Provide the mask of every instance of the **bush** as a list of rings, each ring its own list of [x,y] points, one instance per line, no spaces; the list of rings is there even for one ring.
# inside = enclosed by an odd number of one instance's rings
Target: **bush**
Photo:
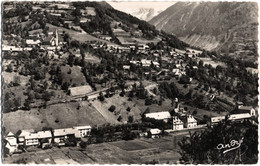
[[[122,117],[120,115],[117,120],[120,122],[122,119]]]
[[[81,148],[85,149],[87,146],[87,142],[83,141],[81,141],[79,145],[80,145]]]
[[[111,112],[114,112],[116,108],[114,105],[111,105],[109,109],[107,109]]]
[[[58,123],[59,122],[58,118],[56,118],[55,123]]]
[[[152,99],[147,98],[146,100],[145,98],[145,105],[151,105],[153,103]]]

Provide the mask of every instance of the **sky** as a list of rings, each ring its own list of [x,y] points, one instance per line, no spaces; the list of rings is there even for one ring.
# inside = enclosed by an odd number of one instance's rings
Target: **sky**
[[[165,1],[161,2],[153,2],[155,1],[149,2],[139,2],[141,1],[135,2],[121,2],[123,1],[119,2],[117,2],[113,1],[115,2],[108,1],[109,4],[114,8],[121,11],[126,12],[136,9],[141,8],[152,8],[162,10],[164,10],[169,7],[175,3],[177,2],[169,2]]]

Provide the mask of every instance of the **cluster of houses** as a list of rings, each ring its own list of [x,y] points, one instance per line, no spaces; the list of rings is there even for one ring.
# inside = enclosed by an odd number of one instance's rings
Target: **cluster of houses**
[[[171,114],[167,111],[163,111],[165,112],[161,112],[149,113],[145,114],[146,119],[147,118],[150,118],[158,120],[162,120],[167,123],[168,122],[171,120],[172,120],[172,129],[170,130],[174,131],[188,129],[196,128],[197,126],[197,120],[191,115],[184,115],[184,114],[180,116],[171,116]],[[151,129],[148,131],[148,135],[152,138],[156,138],[157,137],[161,134],[161,130],[157,129]]]
[[[12,134],[14,133],[10,132],[4,137],[5,143],[5,148],[8,149],[8,153],[11,154],[21,151],[21,148],[33,146],[39,146],[43,148],[47,147],[53,143],[59,146],[65,146],[65,142],[70,138],[83,138],[89,136],[91,131],[91,126],[74,126],[76,127],[69,128],[57,129],[41,131],[36,132],[33,130],[22,130],[17,132],[17,134]]]
[[[5,45],[2,46],[2,51],[17,52],[27,51],[31,51],[34,47],[40,47],[40,49],[49,51],[60,50],[62,46],[62,45],[66,44],[63,37],[64,34],[63,31],[58,31],[56,28],[55,32],[52,31],[48,32],[48,36],[42,33],[37,33],[29,35],[29,38],[25,40],[26,47],[21,47]]]
[[[230,112],[230,114],[226,116],[222,116],[212,117],[211,120],[211,125],[213,125],[217,124],[222,121],[226,119],[232,121],[242,121],[246,119],[252,119],[250,118],[258,116],[256,114],[256,110],[251,106],[244,106],[242,102],[237,102],[237,107],[234,111]]]

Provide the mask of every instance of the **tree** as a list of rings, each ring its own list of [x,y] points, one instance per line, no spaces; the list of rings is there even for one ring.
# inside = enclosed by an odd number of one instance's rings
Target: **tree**
[[[114,105],[111,105],[109,109],[107,109],[111,112],[114,112],[116,108]]]
[[[132,123],[134,120],[133,116],[128,116],[128,123]]]
[[[20,107],[21,105],[21,98],[19,97],[14,99],[14,104],[16,108]]]
[[[100,92],[98,98],[100,101],[104,101],[105,100],[104,96],[102,92]]]
[[[120,122],[122,120],[122,116],[120,115],[117,120]]]
[[[194,110],[192,113],[192,115],[196,115],[197,114],[197,110]]]
[[[21,82],[20,77],[18,76],[14,76],[13,85],[15,86],[19,86]]]
[[[257,125],[255,125],[250,121],[244,120],[241,124],[241,122],[226,121],[226,120],[211,128],[207,129],[200,133],[196,132],[189,137],[185,137],[179,142],[181,158],[180,159],[181,163],[190,164],[253,164],[257,163],[258,159],[258,147],[255,145],[258,145],[258,130]]]
[[[191,83],[190,82],[189,77],[186,75],[182,75],[180,78],[180,83],[185,84]]]
[[[148,98],[146,99],[145,100],[145,105],[151,105],[153,102],[153,100],[149,98]]]
[[[87,142],[83,141],[81,141],[80,144],[79,144],[82,149],[86,149],[87,145]]]

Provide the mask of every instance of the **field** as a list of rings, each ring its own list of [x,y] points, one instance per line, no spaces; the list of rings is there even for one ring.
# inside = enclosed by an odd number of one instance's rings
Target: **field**
[[[85,85],[87,84],[84,76],[82,72],[81,71],[81,67],[77,66],[69,67],[71,66],[67,65],[65,66],[61,66],[62,79],[63,78],[64,78],[64,82],[72,83],[71,84],[71,85],[75,84],[77,86]],[[69,75],[68,71],[71,70],[71,72]]]
[[[110,123],[115,124],[113,123],[118,123],[117,119],[120,114],[122,118],[121,122],[122,121],[123,122],[128,120],[128,116],[133,116],[135,121],[141,118],[140,114],[141,112],[141,111],[138,106],[136,106],[134,102],[130,101],[129,102],[127,97],[121,97],[117,94],[115,94],[115,95],[109,98],[105,98],[105,101],[101,102],[99,100],[91,101],[92,104]],[[116,108],[113,114],[109,111],[108,110],[112,104],[113,105],[116,107]],[[131,108],[130,112],[129,112],[125,110],[129,107]]]
[[[15,112],[11,112],[6,114],[2,114],[2,124],[5,128],[8,133],[10,131],[14,133],[21,129],[29,129],[33,128],[36,130],[40,130],[44,127],[61,128],[72,127],[76,125],[89,125],[93,126],[96,125],[100,125],[108,123],[104,117],[93,107],[86,101],[80,101],[82,102],[65,103],[48,106],[44,110],[43,108],[37,109],[35,108],[28,111],[19,110]]]
[[[121,149],[128,151],[142,150],[145,149],[155,148],[157,147],[150,144],[140,140],[136,140],[134,141],[121,141],[110,143],[111,144],[120,148]]]
[[[59,29],[66,32],[67,33],[68,33],[73,40],[76,40],[82,43],[85,43],[87,41],[99,41],[104,43],[111,44],[111,43],[105,40],[97,38],[89,34],[82,30],[82,32],[81,33],[73,30],[64,28],[65,27],[59,27],[48,23],[45,25],[49,27],[49,31],[56,31],[54,30]]]
[[[86,52],[85,55],[85,60],[86,62],[95,63],[99,64],[101,61],[99,58],[95,56],[90,53]]]

